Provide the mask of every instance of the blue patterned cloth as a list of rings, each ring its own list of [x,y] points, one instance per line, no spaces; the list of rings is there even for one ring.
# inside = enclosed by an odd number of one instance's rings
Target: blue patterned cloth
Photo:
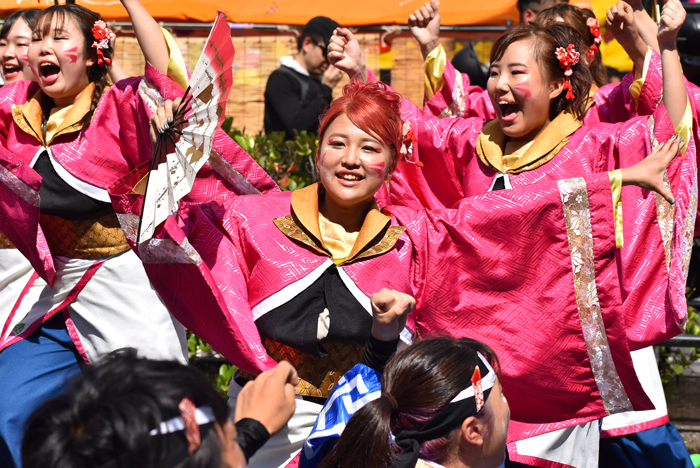
[[[316,467],[327,454],[332,450],[350,418],[357,410],[369,402],[379,397],[381,393],[381,374],[370,368],[361,364],[357,364],[344,375],[333,390],[320,413],[315,425],[303,446],[300,458],[299,468],[309,468]]]

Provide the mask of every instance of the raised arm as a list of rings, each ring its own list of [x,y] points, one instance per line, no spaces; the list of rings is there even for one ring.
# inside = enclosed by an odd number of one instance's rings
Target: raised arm
[[[121,0],[131,19],[137,40],[147,62],[163,73],[167,73],[169,61],[169,53],[167,45],[160,27],[143,5],[140,0]]]
[[[676,45],[676,38],[679,30],[684,22],[686,15],[684,8],[679,0],[667,0],[663,8],[657,37],[661,53],[663,76],[663,104],[675,129],[682,121],[687,108],[687,92]]]
[[[633,62],[634,64],[635,79],[641,79],[643,73],[645,57],[648,50],[648,46],[642,38],[636,23],[634,12],[631,6],[624,1],[620,0],[617,4],[612,6],[607,13],[606,26],[613,34]]]

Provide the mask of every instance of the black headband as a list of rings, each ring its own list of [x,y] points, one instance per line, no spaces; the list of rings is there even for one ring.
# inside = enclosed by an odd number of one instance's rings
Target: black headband
[[[481,353],[477,352],[479,360],[472,376],[472,384],[457,395],[430,420],[418,430],[403,430],[395,435],[394,442],[402,449],[397,458],[390,466],[390,468],[414,468],[419,458],[420,444],[424,442],[445,436],[458,427],[469,417],[477,414],[485,403],[496,380],[496,374],[492,367]]]

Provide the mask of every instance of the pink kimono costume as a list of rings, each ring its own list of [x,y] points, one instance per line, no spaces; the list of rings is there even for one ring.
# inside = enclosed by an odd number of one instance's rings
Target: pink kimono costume
[[[336,264],[319,235],[318,201],[324,190],[318,185],[284,193],[224,199],[209,204],[185,203],[159,227],[154,238],[138,247],[151,282],[177,319],[247,373],[256,374],[271,368],[280,358],[292,361],[303,378],[296,392],[305,397],[324,397],[343,372],[358,361],[347,345],[361,346],[371,327],[369,296],[383,287],[409,293],[418,300],[401,339],[408,343],[414,334],[472,336],[495,348],[504,367],[503,382],[514,410],[512,416],[530,436],[560,421],[563,413],[574,423],[590,421],[611,413],[652,407],[633,373],[617,276],[613,202],[608,174],[592,174],[588,177],[534,185],[523,188],[461,199],[454,209],[426,211],[420,207],[379,206],[369,212],[349,258]],[[111,187],[113,202],[122,216],[138,216],[143,198],[131,190],[148,168],[144,168]],[[303,435],[290,444],[291,432],[281,431],[288,451],[275,465],[252,461],[250,466],[278,466],[293,458],[316,419],[312,417],[305,427],[296,427],[294,433]],[[316,339],[317,317],[324,307],[331,309],[328,338]],[[315,292],[320,282],[337,285],[333,295],[320,296]],[[310,314],[300,318],[311,298],[322,297]],[[333,307],[359,305],[344,318]],[[597,285],[595,275],[602,275],[609,280]],[[307,411],[300,399],[297,411]],[[541,293],[533,301],[532,290]]]
[[[607,171],[630,166],[644,157],[658,141],[666,141],[674,132],[663,107],[648,109],[653,116],[616,124],[595,123],[584,127],[569,114],[559,115],[512,168],[503,164],[502,155],[505,139],[496,120],[487,124],[480,118],[439,120],[428,113],[421,114],[411,103],[404,102],[404,116],[411,121],[415,138],[413,157],[425,165],[421,168],[407,163],[400,164],[391,184],[391,200],[398,204],[415,203],[434,208],[452,205],[463,197],[471,197],[495,188],[497,178],[507,188],[521,187],[544,180]],[[617,220],[625,227],[619,231],[619,245],[624,231],[625,242],[620,255],[620,275],[625,313],[632,317],[627,323],[631,349],[639,349],[664,340],[680,332],[685,324],[685,285],[697,206],[697,174],[694,142],[689,140],[686,156],[675,160],[667,170],[676,205],[670,206],[658,196],[634,187],[622,188],[622,214]],[[645,386],[657,406],[657,411],[637,415],[635,421],[628,418],[608,420],[611,428],[634,432],[665,424],[668,420],[663,393],[659,379],[648,372],[641,373],[649,378]],[[553,440],[549,433],[549,442],[540,440],[527,450],[530,455],[521,457],[512,442],[509,446],[510,459],[539,466],[589,466],[586,461],[567,459],[559,464],[541,457],[537,450]],[[589,109],[586,119],[594,121],[602,115],[612,116],[625,100],[619,97],[628,86],[618,86],[610,99]],[[640,96],[640,108],[649,108],[651,94],[658,96],[661,81],[652,74],[658,67],[649,67],[649,72]],[[635,361],[640,368],[656,364],[648,349],[640,352]],[[597,429],[586,434],[588,439],[597,437]],[[608,281],[604,276],[597,275],[597,283]],[[620,430],[602,435],[620,435]],[[517,437],[528,437],[526,431]]]
[[[0,230],[6,240],[4,247],[14,246],[30,263],[34,271],[29,275],[23,288],[15,288],[9,307],[3,308],[0,317],[0,365],[3,375],[0,391],[9,407],[0,404],[3,421],[12,421],[13,427],[0,427],[0,433],[12,451],[20,451],[22,424],[35,405],[58,392],[67,377],[58,364],[53,368],[49,357],[41,358],[44,338],[27,340],[50,319],[67,333],[64,348],[71,348],[81,360],[89,363],[118,348],[133,347],[144,357],[187,361],[187,349],[184,328],[172,316],[150,285],[140,260],[131,252],[122,228],[131,229],[130,224],[119,225],[106,188],[151,157],[148,104],[154,95],[147,81],[166,80],[149,65],[145,76],[123,80],[106,89],[88,125],[81,122],[90,107],[92,85],[78,98],[57,129],[47,139],[42,131],[42,104],[44,97],[37,83],[24,81],[3,87],[0,91],[0,200]],[[208,198],[208,192],[227,190],[231,193],[259,193],[253,184],[258,182],[263,189],[274,184],[255,163],[230,140],[222,137],[215,144],[227,157],[215,158],[202,174],[201,195]],[[82,206],[69,216],[47,211],[55,204],[71,211],[71,200]],[[1,284],[17,280],[17,275],[0,278]],[[77,368],[75,359],[65,367]],[[36,349],[37,357],[26,355]],[[36,392],[31,398],[22,392]]]

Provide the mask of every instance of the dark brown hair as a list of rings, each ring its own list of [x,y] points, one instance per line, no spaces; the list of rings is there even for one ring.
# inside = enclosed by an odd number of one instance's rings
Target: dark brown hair
[[[590,9],[580,8],[567,4],[559,4],[550,8],[543,10],[537,17],[536,22],[545,27],[554,23],[560,22],[559,17],[565,23],[576,29],[586,42],[588,46],[588,50],[595,44],[599,47],[595,42],[595,37],[591,32],[587,22],[590,18],[595,19],[595,15]],[[595,55],[593,61],[589,63],[593,80],[599,88],[608,83],[608,79],[607,72],[603,64],[600,50]],[[581,59],[589,62],[586,54],[582,52]]]
[[[61,31],[67,17],[72,19],[84,37],[84,48],[87,55],[94,60],[93,65],[87,68],[87,76],[89,81],[95,83],[95,88],[92,97],[90,110],[83,119],[83,123],[88,124],[104,91],[108,86],[108,73],[110,66],[106,64],[102,66],[98,64],[97,49],[91,46],[95,40],[92,30],[96,21],[103,20],[99,14],[77,4],[66,4],[64,5],[55,5],[45,9],[37,17],[32,33],[40,39],[45,35],[52,33],[51,24],[55,15],[57,20],[54,33]],[[102,50],[104,57],[111,60],[114,52],[112,46]]]
[[[360,466],[376,468],[387,468],[397,455],[397,446],[390,441],[390,436],[404,430],[418,430],[431,419],[460,392],[471,385],[471,377],[478,361],[477,350],[483,354],[495,369],[499,369],[497,357],[489,347],[477,341],[465,338],[455,339],[443,337],[421,341],[396,354],[387,364],[382,379],[382,397],[367,404],[353,415],[335,447],[318,468],[350,468]],[[451,435],[421,443],[420,448],[420,458],[441,463],[450,455]],[[484,408],[478,416],[492,418],[492,413]],[[392,398],[396,405],[395,410],[391,402]]]
[[[35,21],[41,10],[32,8],[29,9],[24,9],[16,11],[6,18],[0,31],[0,39],[5,39],[18,19],[22,19],[26,22],[30,29],[34,29]]]
[[[546,27],[532,23],[519,25],[510,30],[500,38],[493,46],[490,59],[491,63],[500,60],[509,46],[514,43],[527,40],[531,42],[533,55],[535,60],[541,68],[545,79],[554,80],[566,78],[555,53],[556,49],[560,47],[565,49],[572,43],[583,59],[587,48],[585,42],[574,28],[560,22],[546,26]],[[586,112],[592,78],[589,68],[581,61],[572,67],[573,74],[569,77],[575,98],[571,100],[566,99],[566,91],[562,90],[561,94],[553,99],[550,106],[550,119],[553,119],[564,110],[570,109],[576,118],[582,119]]]

